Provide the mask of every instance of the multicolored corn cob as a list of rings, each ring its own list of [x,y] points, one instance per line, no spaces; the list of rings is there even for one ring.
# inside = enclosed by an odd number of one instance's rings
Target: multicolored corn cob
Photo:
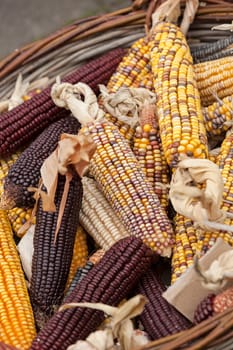
[[[122,59],[116,70],[109,80],[107,87],[108,91],[112,92],[116,92],[122,87],[139,87],[142,81],[146,78],[148,73],[150,70],[150,56],[148,43],[149,41],[148,37],[143,37],[138,40],[134,43],[132,45],[128,50],[128,51]]]
[[[33,97],[31,100],[25,102],[11,111],[0,115],[0,156],[13,152],[23,145],[27,143],[34,138],[46,128],[51,123],[70,114],[65,109],[61,109],[54,105],[50,95],[50,87]],[[89,62],[64,78],[63,81],[71,83],[76,83],[80,81],[87,83],[97,92],[99,84],[106,84],[118,65],[125,53],[125,49],[117,48]]]
[[[147,178],[153,186],[154,190],[158,197],[163,208],[167,210],[168,202],[168,185],[170,181],[169,176],[169,169],[165,159],[161,143],[159,132],[159,128],[157,118],[155,114],[155,105],[146,104],[142,109],[140,117],[140,126],[137,127],[134,139],[133,151],[143,170]]]
[[[88,252],[87,238],[87,234],[81,225],[79,225],[75,236],[75,240],[73,250],[72,260],[70,266],[69,273],[66,284],[66,290],[70,285],[70,284],[74,277],[78,268],[82,268],[85,264],[87,262]]]
[[[10,169],[4,183],[4,192],[2,196],[0,206],[1,204],[2,209],[10,209],[16,206],[21,207],[33,207],[35,201],[33,197],[34,192],[28,192],[28,187],[38,187],[40,178],[40,169],[44,161],[55,149],[62,133],[68,133],[75,134],[78,132],[79,126],[78,120],[71,116],[66,117],[61,119],[48,126],[32,143],[20,156]]]
[[[178,277],[180,277],[187,269],[189,267],[193,265],[195,256],[197,251],[198,237],[197,230],[194,226],[194,224],[192,220],[183,216],[184,215],[176,214],[174,221],[175,238],[175,242],[173,250],[171,265],[172,269],[172,274],[171,283],[174,283]]]
[[[130,235],[116,214],[100,189],[99,189],[95,180],[87,177],[82,177],[83,191],[83,197],[82,204],[80,212],[80,223],[94,240],[98,245],[100,247],[107,251],[112,245],[122,238]]]
[[[113,245],[105,254],[98,264],[95,265],[72,292],[64,301],[64,303],[77,302],[98,302],[116,306],[129,294],[141,277],[146,272],[155,256],[149,248],[139,239],[135,237],[126,237]],[[85,308],[75,308],[58,312],[50,319],[42,330],[38,334],[34,340],[32,345],[31,350],[56,350],[54,349],[65,350],[70,345],[80,339],[84,339],[101,324],[104,319],[104,312]]]
[[[233,95],[231,95],[217,101],[206,107],[202,108],[206,130],[209,136],[212,136],[224,134],[232,125],[233,115]]]
[[[216,60],[203,62],[198,64],[194,65],[194,70],[198,88],[200,95],[201,101],[203,106],[207,106],[215,102],[216,102],[216,96],[221,99],[228,96],[232,95],[233,91],[233,56],[227,56],[229,57],[221,58]]]
[[[18,347],[20,349],[29,349],[33,339],[36,334],[34,319],[24,276],[19,257],[17,251],[15,243],[13,240],[11,228],[6,211],[0,210],[0,259],[1,263],[0,276],[0,341],[10,345]]]
[[[7,211],[8,217],[12,227],[12,229],[15,235],[20,238],[26,233],[26,228],[25,230],[23,229],[22,228],[23,225],[30,220],[32,224],[35,224],[35,218],[32,218],[32,208],[27,208],[29,209],[14,207],[16,208],[11,209]]]
[[[163,298],[162,294],[166,289],[160,279],[157,271],[156,270],[156,266],[151,266],[148,270],[139,281],[137,285],[134,290],[134,294],[142,294],[147,298],[147,302],[142,313],[138,318],[149,337],[154,340],[190,328],[192,324],[170,304]]]
[[[91,136],[96,146],[96,150],[90,162],[89,167],[90,174],[94,177],[105,196],[128,231],[133,235],[142,239],[142,241],[163,256],[170,256],[173,242],[173,229],[165,211],[161,206],[158,198],[140,166],[128,143],[115,125],[105,120],[102,111],[97,107],[96,113],[102,115],[100,120],[96,120],[94,116],[88,115],[84,116],[77,108],[72,111],[82,125],[82,129],[79,131],[80,135]],[[65,102],[70,103],[66,99],[66,89],[69,88],[68,98],[76,99],[76,95],[69,95],[74,88],[77,94],[80,88],[85,98],[90,95],[94,99],[93,91],[85,84],[80,83],[73,86],[65,84],[54,84],[52,92],[56,104],[60,104]],[[78,100],[79,104],[84,105],[86,109],[88,105]]]
[[[32,274],[30,286],[30,295],[36,319],[41,323],[41,315],[45,314],[49,316],[53,313],[55,308],[61,303],[67,280],[72,259],[75,237],[77,231],[79,211],[81,206],[82,194],[82,187],[81,180],[76,173],[72,173],[73,177],[71,181],[60,227],[55,241],[55,233],[57,225],[58,214],[65,184],[65,176],[59,175],[55,199],[56,212],[51,212],[43,211],[41,198],[39,201],[36,217],[36,222],[34,238],[34,251],[32,261]]]
[[[160,22],[152,28],[151,33],[150,47],[151,53],[151,61],[153,77],[153,82],[157,97],[156,103],[162,144],[167,162],[173,169],[177,164],[181,155],[186,155],[190,157],[201,158],[206,158],[208,151],[206,133],[201,109],[200,98],[196,83],[192,59],[188,45],[182,32],[176,25],[166,22]]]

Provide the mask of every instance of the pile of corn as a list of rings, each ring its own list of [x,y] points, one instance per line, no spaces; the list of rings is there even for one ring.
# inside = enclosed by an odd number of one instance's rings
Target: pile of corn
[[[222,44],[210,44],[198,51],[191,53],[184,35],[178,25],[163,21],[155,25],[148,35],[135,42],[128,50],[118,48],[86,64],[63,80],[70,86],[79,82],[88,84],[98,97],[98,106],[103,112],[103,118],[85,123],[85,116],[76,117],[66,108],[56,105],[51,97],[51,87],[24,97],[24,102],[13,109],[0,115],[0,190],[1,194],[0,231],[0,348],[24,350],[23,349],[64,350],[79,340],[84,340],[101,325],[105,318],[102,311],[85,308],[75,308],[59,311],[60,305],[72,302],[103,303],[116,306],[126,298],[139,293],[147,297],[148,303],[136,322],[146,332],[149,339],[158,339],[189,328],[193,325],[161,296],[166,288],[160,275],[161,267],[169,267],[172,284],[193,264],[195,256],[205,254],[219,236],[233,246],[233,234],[226,231],[210,231],[196,227],[191,219],[175,212],[168,195],[171,177],[183,156],[195,159],[210,159],[219,167],[224,183],[224,189],[221,209],[233,214],[233,193],[232,178],[233,146],[231,128],[233,112],[233,56],[221,57]],[[43,197],[48,189],[41,181],[41,169],[46,159],[56,151],[61,135],[89,135],[95,148],[89,160],[88,171],[80,175],[72,164],[68,163],[65,173],[57,175],[54,199],[55,210],[45,210]],[[105,93],[99,94],[99,84],[105,84],[109,95],[114,97],[118,92],[142,88],[156,98],[142,105],[136,123],[119,118],[105,106]],[[218,51],[218,57],[214,59],[208,58],[209,51],[213,56],[215,46]],[[196,320],[202,320],[198,312],[203,313],[203,306],[196,311]],[[202,305],[213,303],[212,295]],[[232,219],[228,218],[224,223],[232,226]],[[64,190],[68,191],[64,205]],[[64,206],[62,216],[59,209]]]

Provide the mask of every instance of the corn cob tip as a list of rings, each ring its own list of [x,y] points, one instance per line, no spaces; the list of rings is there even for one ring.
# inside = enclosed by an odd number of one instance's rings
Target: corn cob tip
[[[15,207],[16,207],[16,203],[14,199],[8,191],[6,192],[4,192],[1,197],[0,202],[0,209],[3,210],[9,210]]]

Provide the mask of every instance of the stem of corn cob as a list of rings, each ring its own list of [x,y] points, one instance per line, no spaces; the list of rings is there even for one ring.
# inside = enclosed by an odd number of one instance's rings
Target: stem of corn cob
[[[80,134],[90,134],[97,146],[96,151],[90,163],[90,171],[101,188],[103,192],[115,211],[131,234],[141,238],[147,244],[158,253],[165,256],[170,256],[173,242],[173,233],[171,225],[166,214],[160,205],[159,199],[153,190],[153,188],[146,178],[141,168],[128,144],[119,132],[116,126],[104,120],[103,113],[98,107],[96,97],[87,85],[80,83],[72,87],[72,85],[59,85],[55,84],[52,89],[52,95],[54,102],[61,106],[68,106],[81,123],[83,127]],[[76,98],[78,92],[84,95],[87,104]]]

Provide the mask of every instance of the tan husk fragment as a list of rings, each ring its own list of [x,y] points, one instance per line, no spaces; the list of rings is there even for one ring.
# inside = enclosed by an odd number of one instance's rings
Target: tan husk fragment
[[[225,252],[220,255],[213,261],[208,269],[204,270],[200,267],[198,259],[195,260],[195,268],[198,273],[202,279],[202,284],[205,288],[215,292],[218,292],[224,288],[229,280],[233,280],[233,249]]]
[[[11,96],[8,100],[1,101],[0,104],[0,113],[3,112],[12,110],[14,108],[24,102],[23,98],[26,94],[35,89],[45,88],[48,84],[49,79],[46,77],[37,80],[31,83],[23,81],[22,74],[19,74],[17,78],[14,90]]]
[[[106,314],[110,316],[110,322],[108,322],[104,330],[98,330],[95,332],[91,333],[85,341],[79,341],[67,349],[72,350],[91,349],[96,350],[105,350],[114,349],[114,340],[117,339],[120,344],[121,350],[130,350],[144,344],[149,340],[144,337],[137,337],[137,331],[134,330],[131,319],[142,313],[145,304],[147,300],[144,296],[139,294],[117,307],[113,307],[102,303],[90,303],[86,302],[80,303],[71,303],[62,305],[59,310],[60,311],[75,307],[86,307],[102,311]]]
[[[197,159],[187,158],[180,161],[172,177],[169,194],[173,207],[178,213],[191,219],[202,228],[211,230],[220,229],[233,231],[233,227],[222,224],[221,223],[228,214],[220,209],[222,200],[222,196],[224,188],[223,180],[219,169],[217,165],[207,159]]]
[[[47,192],[43,191],[40,186],[37,188],[28,188],[29,191],[35,191],[35,195],[41,197],[42,201],[43,210],[53,212],[57,210],[54,201],[59,174],[64,175],[66,179],[58,216],[57,225],[55,233],[55,240],[60,227],[61,222],[69,189],[69,185],[72,178],[72,174],[70,171],[70,166],[72,166],[81,178],[84,175],[88,167],[90,160],[94,154],[96,146],[90,135],[82,135],[84,134],[72,135],[63,133],[60,138],[58,145],[54,152],[45,160],[41,168],[41,177],[42,183],[46,188]]]
[[[104,108],[113,116],[119,120],[133,127],[138,123],[139,119],[139,112],[142,107],[145,103],[154,104],[156,100],[156,97],[154,93],[144,88],[135,88],[121,87],[117,92],[113,93],[109,93],[107,89],[104,85],[99,85],[100,90]]]
[[[61,83],[58,77],[57,82],[52,86],[51,93],[51,97],[56,105],[70,110],[73,114],[83,126],[96,120],[100,120],[103,116],[104,113],[99,107],[96,95],[90,87],[86,84],[80,82],[76,84],[65,83]],[[83,96],[84,101],[81,100]]]
[[[181,31],[186,35],[188,31],[190,25],[193,21],[195,17],[195,15],[199,6],[199,0],[187,0],[182,20],[180,26]]]
[[[167,21],[172,23],[176,23],[178,18],[179,18],[181,12],[180,9],[180,1],[182,0],[168,0],[164,2],[155,10],[155,11],[152,15],[152,27],[156,26],[159,22],[163,21]]]

